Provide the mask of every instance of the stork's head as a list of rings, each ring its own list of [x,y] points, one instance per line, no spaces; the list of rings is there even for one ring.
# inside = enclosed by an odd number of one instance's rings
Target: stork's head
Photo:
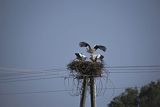
[[[87,57],[81,53],[75,53],[76,57],[77,60],[84,61],[88,58]]]
[[[89,52],[90,48],[88,47],[86,47],[86,51]]]

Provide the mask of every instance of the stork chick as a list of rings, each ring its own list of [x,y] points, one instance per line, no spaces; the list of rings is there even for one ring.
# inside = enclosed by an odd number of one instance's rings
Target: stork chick
[[[84,61],[88,58],[86,56],[81,53],[75,53],[76,57],[76,59],[81,60],[79,61]]]
[[[91,54],[91,55],[90,59],[94,62],[102,62],[104,57],[104,56],[100,54],[96,55],[97,54]]]

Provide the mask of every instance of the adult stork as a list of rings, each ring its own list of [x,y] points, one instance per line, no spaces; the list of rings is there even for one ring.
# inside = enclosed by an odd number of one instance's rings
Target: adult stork
[[[80,53],[75,53],[76,57],[76,59],[81,60],[79,61],[84,61],[88,58],[86,56]]]
[[[104,57],[103,55],[99,54],[91,54],[91,55],[90,59],[94,62],[102,62]]]
[[[95,54],[96,50],[99,49],[105,52],[106,51],[106,47],[101,45],[95,45],[92,49],[91,47],[88,43],[84,42],[80,42],[79,45],[81,47],[86,47],[88,53],[93,54]]]

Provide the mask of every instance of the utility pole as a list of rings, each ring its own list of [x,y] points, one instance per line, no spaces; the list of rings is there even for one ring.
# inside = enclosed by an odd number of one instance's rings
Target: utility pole
[[[79,79],[83,79],[82,86],[81,92],[82,90],[80,101],[80,107],[85,107],[86,97],[87,89],[88,85],[87,85],[89,82],[90,90],[90,95],[91,107],[96,107],[96,91],[95,78],[99,76],[103,73],[102,71],[104,67],[103,60],[104,56],[100,54],[96,54],[96,50],[99,49],[105,52],[107,48],[104,46],[100,45],[96,45],[92,48],[88,43],[84,42],[80,42],[79,45],[81,47],[86,47],[87,51],[90,55],[92,57],[88,58],[84,55],[80,53],[75,53],[76,57],[76,60],[74,60],[70,63],[67,66],[68,68],[71,72],[75,71],[74,72],[77,76],[84,77],[82,76],[84,75],[88,75],[83,78],[76,78]],[[81,72],[84,71],[86,72]]]
[[[96,92],[95,81],[93,76],[91,76],[90,79],[90,92],[91,98],[90,96],[91,100],[91,107],[96,107]]]
[[[80,107],[85,107],[86,98],[87,86],[88,78],[85,76],[83,80],[83,81],[82,85],[83,83],[82,88],[82,92],[80,102]]]

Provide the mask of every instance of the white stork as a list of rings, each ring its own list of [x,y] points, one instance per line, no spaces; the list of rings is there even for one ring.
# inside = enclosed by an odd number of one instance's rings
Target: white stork
[[[84,42],[80,42],[79,45],[81,47],[86,47],[88,53],[93,54],[95,54],[96,50],[99,49],[105,52],[106,51],[106,47],[101,45],[95,45],[94,48],[91,48],[91,47],[88,43]]]
[[[88,58],[86,56],[80,53],[75,53],[76,57],[76,59],[81,60],[79,61],[84,61]]]
[[[100,54],[96,55],[97,54],[91,54],[91,55],[90,59],[94,62],[102,62],[104,57],[104,56]]]

